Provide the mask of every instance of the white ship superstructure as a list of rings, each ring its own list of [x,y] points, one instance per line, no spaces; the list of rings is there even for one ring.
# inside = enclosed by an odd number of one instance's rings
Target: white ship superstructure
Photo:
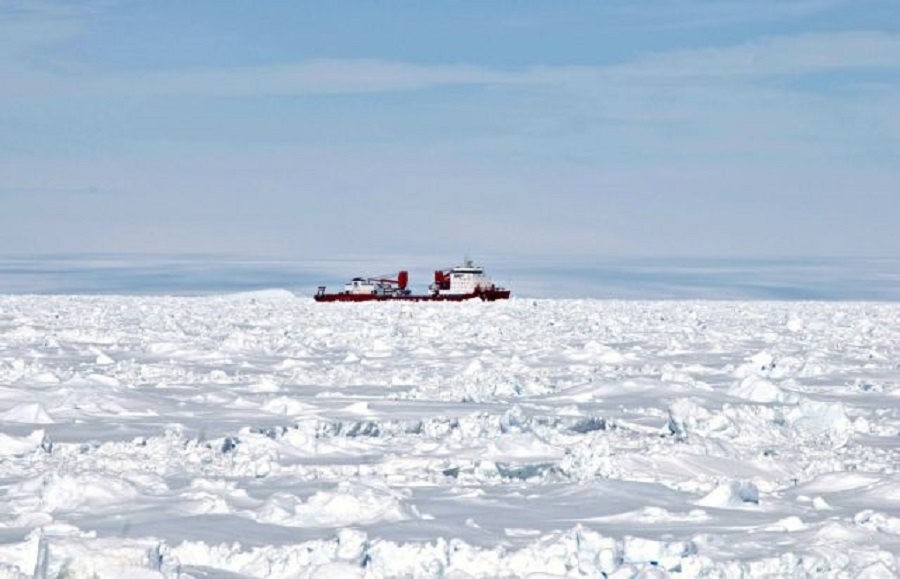
[[[363,278],[358,277],[353,279],[344,286],[345,293],[352,295],[367,295],[376,293],[376,285]]]
[[[493,287],[492,279],[486,275],[482,266],[476,266],[471,260],[466,260],[463,265],[454,267],[446,272],[436,272],[435,281],[431,289],[435,294],[451,296],[456,295],[465,295],[477,293]]]

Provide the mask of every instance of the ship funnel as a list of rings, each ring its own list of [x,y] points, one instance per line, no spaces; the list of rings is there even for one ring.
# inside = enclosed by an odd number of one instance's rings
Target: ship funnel
[[[398,285],[401,290],[406,290],[408,283],[408,272],[404,270],[399,272],[398,277]]]

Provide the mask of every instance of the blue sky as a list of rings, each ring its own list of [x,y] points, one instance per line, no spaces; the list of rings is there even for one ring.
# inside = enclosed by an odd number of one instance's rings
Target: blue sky
[[[0,0],[0,242],[3,253],[105,252],[233,255],[302,258],[414,253],[418,255],[533,255],[675,257],[897,256],[900,238],[900,13],[894,0],[562,2],[296,2],[113,0],[55,2]]]

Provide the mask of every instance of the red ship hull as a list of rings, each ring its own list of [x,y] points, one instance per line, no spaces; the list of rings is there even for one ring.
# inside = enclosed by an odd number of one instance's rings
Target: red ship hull
[[[346,293],[320,294],[313,297],[318,302],[358,302],[381,301],[413,301],[417,302],[424,301],[464,301],[474,299],[480,299],[484,301],[492,301],[509,299],[511,291],[506,289],[495,288],[463,294],[395,295],[356,294]]]

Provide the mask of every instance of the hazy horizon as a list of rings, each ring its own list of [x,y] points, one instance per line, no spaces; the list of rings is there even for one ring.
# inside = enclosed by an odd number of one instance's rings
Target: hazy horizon
[[[900,301],[900,259],[787,258],[783,259],[659,258],[624,258],[562,259],[537,256],[502,259],[476,257],[496,282],[512,289],[515,298],[682,299],[769,300],[823,300]],[[108,254],[61,254],[37,256],[0,256],[0,294],[112,294],[135,295],[208,295],[272,289],[286,289],[300,296],[311,296],[320,284],[336,290],[353,276],[391,275],[400,269],[409,269],[412,290],[424,293],[434,270],[452,266],[460,260],[428,260],[412,256],[380,256],[320,259],[255,259],[237,256],[182,256],[174,255],[132,256]]]

